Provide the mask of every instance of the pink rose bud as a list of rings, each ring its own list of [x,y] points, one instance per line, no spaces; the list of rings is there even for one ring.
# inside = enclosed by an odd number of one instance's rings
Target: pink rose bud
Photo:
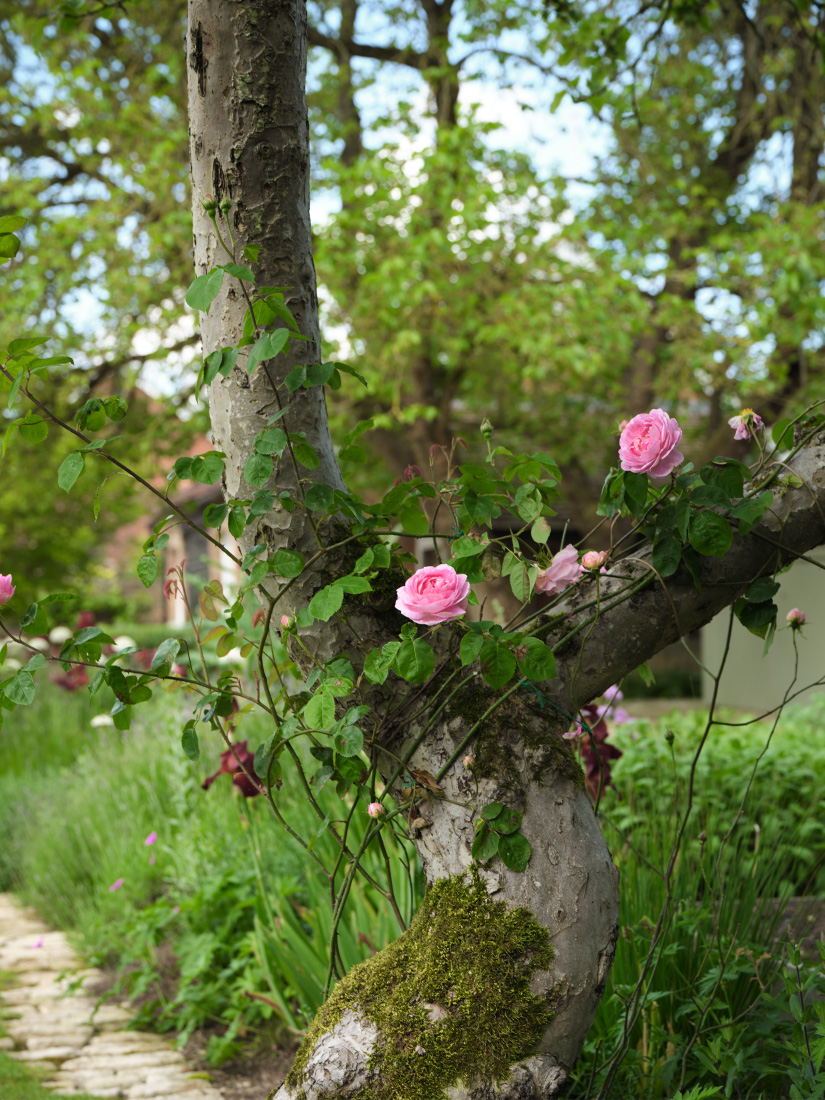
[[[373,802],[368,805],[367,812],[372,818],[378,818],[383,815],[385,811],[383,805],[379,802]]]
[[[567,545],[554,556],[549,567],[539,571],[535,584],[535,591],[549,595],[556,595],[578,580],[582,571],[578,559],[578,553],[573,545]]]
[[[467,610],[467,599],[470,592],[470,585],[465,574],[459,574],[449,565],[423,567],[415,572],[397,592],[396,608],[414,622],[425,625],[436,625],[464,615]]]
[[[623,432],[628,425],[629,421],[625,419],[620,422],[619,429],[620,433]]]
[[[786,616],[786,620],[790,627],[794,630],[801,628],[807,622],[807,617],[805,612],[797,608],[792,608]]]
[[[287,631],[294,629],[296,622],[294,617],[285,614],[281,616],[281,624],[283,629]]]
[[[13,596],[16,588],[12,584],[12,574],[4,576],[0,574],[0,605],[7,603]]]
[[[734,440],[745,440],[754,437],[756,432],[762,429],[763,425],[763,419],[750,408],[745,408],[741,410],[740,414],[729,419],[728,423],[730,427],[735,429]]]
[[[640,414],[632,418],[623,429],[620,439],[619,452],[621,469],[629,472],[646,473],[655,478],[667,477],[684,459],[684,455],[677,449],[683,435],[677,420],[660,409],[652,409],[649,414]]]
[[[463,762],[464,766],[468,769],[472,768],[475,763],[475,760],[473,756],[468,754],[463,758]]]
[[[594,571],[599,569],[604,563],[608,556],[608,551],[588,551],[582,556],[581,563],[582,568],[589,571]]]

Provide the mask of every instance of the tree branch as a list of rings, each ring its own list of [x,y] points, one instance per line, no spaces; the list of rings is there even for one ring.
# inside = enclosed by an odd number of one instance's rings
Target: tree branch
[[[592,607],[584,611],[580,605],[592,602],[593,589],[585,589],[553,611],[567,612],[569,619],[560,635],[578,627],[579,632],[557,652],[558,686],[545,693],[571,713],[681,636],[708,623],[721,610],[735,601],[757,577],[768,576],[825,541],[825,432],[820,432],[796,457],[791,465],[803,484],[801,488],[774,487],[774,504],[748,536],[735,538],[724,559],[702,558],[701,589],[697,590],[687,573],[681,571],[663,585],[657,580],[646,561],[621,568],[623,576],[643,580],[647,572],[652,580],[631,598],[611,605],[611,600],[628,582],[608,575],[599,578],[601,614],[594,623]]]

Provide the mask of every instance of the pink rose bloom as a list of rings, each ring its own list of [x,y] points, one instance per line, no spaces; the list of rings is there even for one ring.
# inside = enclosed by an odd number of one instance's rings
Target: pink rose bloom
[[[550,595],[554,595],[559,593],[579,579],[582,571],[578,561],[578,553],[573,545],[567,545],[554,556],[549,567],[539,571],[535,584],[535,591]]]
[[[792,629],[799,629],[806,623],[807,617],[805,612],[797,608],[793,608],[787,613],[786,620]]]
[[[588,551],[582,556],[581,563],[582,568],[589,571],[594,571],[600,568],[604,563],[608,556],[608,551]]]
[[[396,608],[412,621],[425,625],[434,625],[460,617],[466,613],[470,585],[465,574],[459,574],[449,565],[432,566],[424,567],[416,571],[397,592]]]
[[[5,576],[0,575],[0,605],[7,603],[13,597],[15,590],[15,586],[11,585],[12,575],[10,574]]]
[[[677,448],[683,434],[676,420],[661,409],[652,409],[649,414],[640,414],[633,417],[622,431],[619,448],[620,465],[623,470],[636,473],[646,473],[653,477],[667,477],[685,458]]]
[[[735,428],[734,440],[745,440],[750,438],[763,427],[763,419],[750,408],[745,408],[741,410],[740,414],[729,419],[728,423],[731,428]]]
[[[378,802],[373,802],[368,805],[367,811],[369,815],[374,818],[380,817],[384,812],[384,808],[382,804]]]

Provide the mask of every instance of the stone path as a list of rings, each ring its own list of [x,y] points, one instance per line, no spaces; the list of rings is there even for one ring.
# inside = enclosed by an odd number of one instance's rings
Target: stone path
[[[0,1011],[8,1038],[0,1038],[0,1047],[17,1060],[46,1071],[45,1087],[65,1097],[85,1091],[100,1097],[118,1097],[127,1100],[222,1100],[221,1092],[190,1068],[169,1041],[155,1034],[126,1030],[130,1015],[122,1005],[110,1002],[101,1005],[89,991],[107,978],[100,970],[83,968],[62,933],[49,930],[35,911],[19,907],[11,895],[0,893],[0,969],[15,973],[17,986],[0,992]]]

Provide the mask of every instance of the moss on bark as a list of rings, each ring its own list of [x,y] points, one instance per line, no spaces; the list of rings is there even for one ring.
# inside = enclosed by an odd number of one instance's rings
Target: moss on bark
[[[338,984],[312,1024],[286,1082],[290,1089],[302,1093],[302,1074],[320,1037],[336,1026],[348,1008],[357,1011],[377,1026],[381,1037],[369,1060],[370,1078],[358,1092],[358,1100],[443,1100],[447,1088],[458,1083],[498,1082],[508,1077],[514,1064],[531,1055],[553,1014],[545,999],[530,992],[530,980],[535,971],[550,969],[554,954],[547,931],[527,908],[512,909],[490,898],[476,871],[440,880],[430,888],[408,931],[383,952],[356,967]]]

